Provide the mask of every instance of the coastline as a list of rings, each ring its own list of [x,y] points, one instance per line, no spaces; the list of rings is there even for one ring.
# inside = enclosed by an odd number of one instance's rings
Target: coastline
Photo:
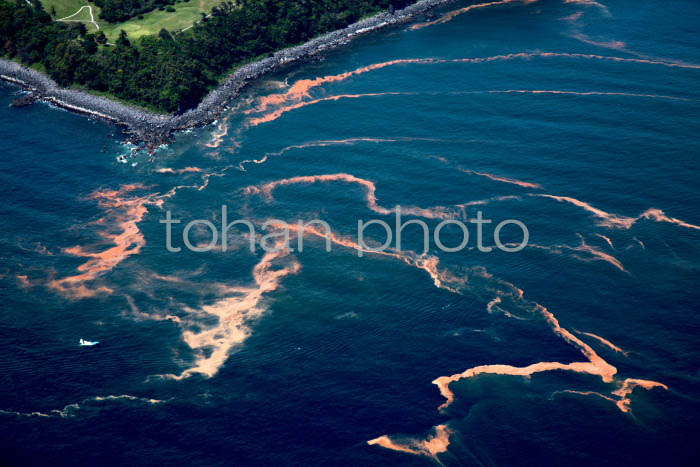
[[[282,66],[310,58],[349,42],[357,36],[376,31],[385,27],[407,21],[436,7],[455,0],[421,0],[393,13],[382,12],[352,24],[342,29],[330,32],[302,44],[275,52],[272,56],[244,65],[226,78],[224,83],[209,93],[195,108],[174,116],[154,113],[82,91],[61,87],[47,75],[9,60],[0,59],[0,79],[19,86],[33,93],[38,99],[70,111],[107,120],[124,127],[131,141],[138,145],[143,145],[151,152],[160,145],[171,141],[175,132],[208,124],[218,119],[221,112],[232,98],[237,97],[246,85],[262,76]]]

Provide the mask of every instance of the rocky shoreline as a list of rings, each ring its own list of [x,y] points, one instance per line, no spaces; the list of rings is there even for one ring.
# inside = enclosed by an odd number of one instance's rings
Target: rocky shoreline
[[[131,141],[152,152],[159,146],[171,141],[175,132],[210,123],[216,120],[229,101],[237,96],[248,83],[284,65],[309,58],[348,42],[358,35],[369,33],[387,26],[407,21],[435,7],[455,0],[421,0],[393,13],[383,12],[355,23],[343,29],[331,32],[300,45],[278,51],[269,57],[241,67],[226,79],[225,83],[208,94],[197,107],[179,115],[163,115],[150,112],[78,90],[61,88],[49,77],[35,70],[24,67],[16,62],[0,59],[0,79],[19,85],[32,93],[33,99],[39,99],[70,111],[108,120],[125,127]]]

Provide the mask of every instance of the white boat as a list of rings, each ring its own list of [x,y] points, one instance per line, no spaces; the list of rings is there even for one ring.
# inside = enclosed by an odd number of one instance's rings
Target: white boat
[[[79,345],[82,346],[93,346],[99,344],[99,341],[88,341],[81,338],[79,342]]]

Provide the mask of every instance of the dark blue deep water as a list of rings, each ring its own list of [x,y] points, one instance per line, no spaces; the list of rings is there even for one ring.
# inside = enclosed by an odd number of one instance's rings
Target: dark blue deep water
[[[411,465],[682,465],[697,462],[700,415],[700,244],[700,52],[698,3],[690,0],[662,1],[514,2],[443,16],[470,3],[453,3],[431,18],[362,38],[319,61],[285,69],[252,85],[214,125],[178,136],[173,145],[132,157],[118,128],[44,105],[10,110],[17,88],[0,84],[0,310],[0,456],[2,465]],[[357,220],[381,219],[393,224],[397,204],[407,219],[424,220],[432,233],[443,219],[471,219],[482,210],[485,246],[493,246],[494,225],[506,219],[518,219],[529,228],[529,245],[517,253],[476,249],[476,224],[467,223],[471,239],[462,252],[443,252],[430,238],[430,251],[420,256],[422,229],[416,224],[404,228],[402,250],[357,256]],[[323,238],[307,232],[302,250],[273,253],[261,251],[264,221],[327,220],[335,236],[329,253]],[[220,228],[222,204],[230,220],[250,219],[257,232],[233,226],[224,252],[220,241],[210,252],[189,252],[181,238],[187,222],[206,219]],[[166,250],[164,220],[167,212],[183,222],[171,226],[177,253]],[[212,233],[201,223],[188,231],[194,246],[208,244]],[[447,246],[459,245],[462,230],[452,223],[441,230]],[[521,241],[521,230],[509,224],[500,232],[503,243]],[[384,241],[385,232],[375,224],[364,231],[368,244]],[[80,338],[101,342],[94,347],[79,347]]]

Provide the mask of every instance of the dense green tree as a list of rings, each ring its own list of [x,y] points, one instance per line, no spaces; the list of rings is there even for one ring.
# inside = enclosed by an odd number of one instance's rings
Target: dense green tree
[[[119,46],[125,47],[129,47],[131,46],[131,42],[129,41],[127,33],[123,30],[124,29],[120,30],[120,34],[116,41],[116,45]]]
[[[93,0],[96,5],[101,9],[100,17],[106,21],[111,22],[120,22],[136,16],[141,17],[142,14],[156,9],[164,10],[166,6],[176,3],[176,0]]]
[[[94,34],[86,34],[83,38],[83,45],[85,49],[89,54],[93,54],[97,52],[98,48],[98,44],[97,42]]]
[[[99,44],[105,44],[109,41],[108,40],[106,36],[103,31],[99,30],[95,35],[95,41]]]
[[[87,34],[84,24],[52,21],[39,2],[31,6],[24,1],[0,0],[0,55],[17,59],[28,65],[40,64],[56,81],[65,86],[78,85],[108,93],[125,100],[171,112],[182,112],[197,105],[210,89],[237,64],[310,39],[331,30],[346,26],[364,16],[391,7],[402,8],[409,0],[241,0],[237,3],[225,2],[214,8],[206,19],[173,37],[167,30],[131,41],[122,29],[114,46],[97,47],[108,43],[104,33]],[[110,1],[120,5],[134,5],[125,0],[99,0],[104,4]]]
[[[158,37],[163,40],[172,40],[172,36],[171,36],[170,32],[163,28],[159,31]]]

